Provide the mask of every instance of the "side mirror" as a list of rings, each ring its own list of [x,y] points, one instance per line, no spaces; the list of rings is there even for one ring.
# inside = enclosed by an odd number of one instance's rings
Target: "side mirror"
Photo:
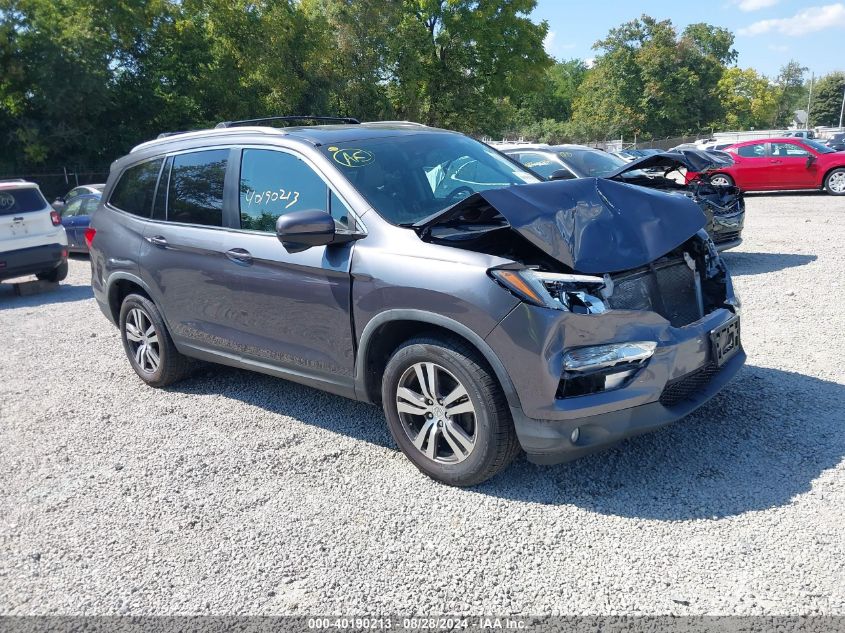
[[[807,156],[806,167],[809,168],[815,163],[817,159],[815,155],[811,154]]]
[[[575,178],[574,174],[567,169],[560,169],[555,171],[549,176],[549,180],[564,180],[571,179]]]
[[[283,215],[279,217],[276,223],[276,231],[277,237],[284,247],[290,254],[304,251],[311,247],[327,245],[333,242],[335,238],[335,222],[331,215],[321,210],[304,210]]]

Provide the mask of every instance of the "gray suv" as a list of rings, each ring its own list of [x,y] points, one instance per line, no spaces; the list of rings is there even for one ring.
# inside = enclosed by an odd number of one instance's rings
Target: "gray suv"
[[[114,163],[100,205],[85,236],[91,253],[93,291],[104,314],[119,327],[128,361],[146,384],[160,388],[185,377],[194,358],[262,372],[383,407],[392,436],[411,461],[428,476],[453,485],[474,485],[498,473],[523,449],[536,464],[567,461],[681,418],[719,391],[745,361],[740,341],[739,308],[725,264],[704,231],[705,217],[692,200],[640,187],[596,178],[543,182],[514,160],[464,135],[402,122],[324,124],[278,128],[263,120],[219,124],[216,129],[165,136],[140,145]]]

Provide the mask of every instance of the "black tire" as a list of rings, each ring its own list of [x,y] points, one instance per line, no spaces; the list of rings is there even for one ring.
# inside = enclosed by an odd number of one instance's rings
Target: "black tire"
[[[430,337],[421,337],[407,341],[394,352],[385,369],[382,382],[382,401],[390,432],[400,448],[421,472],[438,481],[455,486],[471,486],[481,483],[505,469],[521,450],[516,435],[506,399],[492,371],[476,350],[461,340]],[[474,409],[472,413],[449,415],[447,406],[437,407],[441,421],[433,420],[429,422],[421,415],[405,413],[400,417],[397,394],[403,380],[415,380],[414,368],[420,363],[435,364],[442,372],[436,382],[446,391],[455,392],[455,383],[465,388],[467,394],[453,401],[464,408],[469,402]],[[452,452],[452,459],[462,460],[452,463],[442,463],[450,456],[430,458],[421,447],[417,448],[411,438],[413,429],[408,428],[409,420],[418,422],[423,427],[426,423],[436,423],[440,429],[427,437],[434,437],[435,454],[441,448],[445,453]],[[454,428],[455,423],[471,426],[474,444],[465,456],[452,450],[448,442],[456,438]],[[426,448],[433,446],[431,440],[424,440]],[[417,439],[424,435],[421,428],[416,435]],[[466,438],[471,434],[462,426]],[[427,390],[423,387],[418,394]]]
[[[129,294],[123,301],[120,312],[119,321],[120,334],[124,349],[131,365],[140,378],[151,387],[164,387],[180,380],[188,374],[191,366],[190,359],[178,352],[155,304],[145,296],[137,294]],[[147,325],[152,325],[156,339],[155,343],[150,342],[148,347],[152,347],[158,360],[157,364],[152,364],[152,356],[142,353],[140,362],[138,356],[139,342],[130,341],[130,334],[127,328],[127,320],[134,326],[138,318],[138,313],[132,311],[139,311],[147,320],[142,321],[145,333],[149,331]],[[144,341],[152,341],[145,337]]]
[[[845,182],[845,168],[837,168],[828,173],[825,179],[824,188],[827,193],[831,195],[845,195],[845,187],[840,183]]]
[[[69,268],[67,260],[64,260],[59,266],[49,271],[35,274],[39,280],[56,283],[62,281],[67,277]]]
[[[709,178],[709,182],[715,186],[734,186],[735,182],[730,176],[726,174],[719,173],[713,175]]]

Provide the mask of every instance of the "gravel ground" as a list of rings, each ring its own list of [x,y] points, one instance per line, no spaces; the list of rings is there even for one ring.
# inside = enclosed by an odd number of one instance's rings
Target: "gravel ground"
[[[13,297],[9,283],[0,286],[0,614],[280,614],[284,613],[391,614],[487,613],[506,614],[845,614],[845,370],[845,254],[845,198],[809,194],[749,196],[745,244],[726,256],[744,305],[743,333],[749,364],[723,393],[682,423],[569,465],[539,468],[522,459],[498,478],[472,490],[451,489],[423,477],[392,445],[380,410],[272,378],[213,366],[165,392],[144,387],[125,360],[116,331],[99,312],[88,286],[89,262],[74,259],[68,280],[56,291],[25,298]]]

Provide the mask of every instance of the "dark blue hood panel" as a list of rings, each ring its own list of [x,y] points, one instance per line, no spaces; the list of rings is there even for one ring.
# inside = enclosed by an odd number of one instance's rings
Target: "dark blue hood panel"
[[[505,219],[509,226],[537,248],[573,271],[590,274],[603,274],[627,270],[648,264],[684,243],[706,224],[706,218],[696,203],[685,196],[668,194],[650,189],[597,178],[579,179],[513,186],[476,193],[443,212],[418,224],[416,228],[428,228],[436,225],[459,222],[461,218],[489,205]]]

